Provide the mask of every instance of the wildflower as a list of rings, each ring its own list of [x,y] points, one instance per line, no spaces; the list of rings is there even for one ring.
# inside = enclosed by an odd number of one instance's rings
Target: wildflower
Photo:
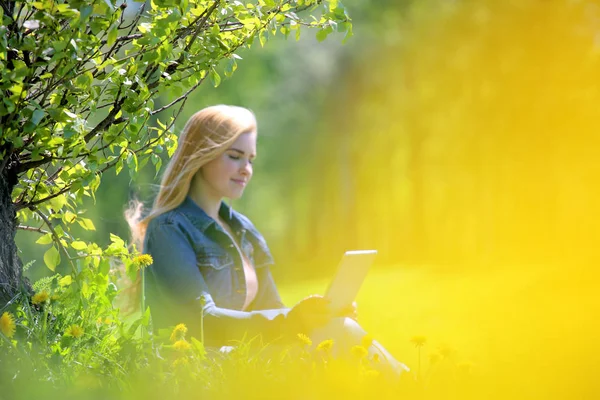
[[[191,347],[191,346],[187,341],[182,339],[183,340],[179,340],[174,343],[173,346],[176,350],[181,351],[189,350]]]
[[[133,263],[140,268],[144,268],[149,266],[153,263],[153,259],[151,255],[146,254],[142,254],[133,258]]]
[[[185,324],[181,323],[177,325],[176,325],[171,334],[170,339],[173,343],[181,339],[183,339],[188,330],[188,329]]]
[[[84,332],[83,328],[79,325],[73,324],[66,329],[65,334],[65,335],[74,337],[75,338],[79,338],[83,336]]]
[[[332,339],[328,339],[323,341],[317,345],[317,351],[328,352],[332,349],[334,342]]]
[[[311,346],[312,345],[312,341],[311,340],[307,335],[300,333],[298,333],[297,336],[301,343],[307,346]]]
[[[426,337],[424,336],[413,336],[410,341],[418,348],[418,347],[422,347],[426,342]]]
[[[14,316],[9,312],[4,312],[0,318],[0,332],[6,336],[6,337],[11,338],[14,334],[16,330],[16,326]]]
[[[361,340],[361,346],[367,349],[371,346],[373,341],[373,337],[372,336],[367,334],[368,335],[363,336]]]
[[[47,291],[43,291],[35,294],[32,299],[32,303],[35,305],[39,304],[44,303],[49,299],[49,295]]]
[[[360,345],[356,345],[352,347],[351,352],[356,358],[361,359],[367,356],[368,354],[368,350],[364,347]]]

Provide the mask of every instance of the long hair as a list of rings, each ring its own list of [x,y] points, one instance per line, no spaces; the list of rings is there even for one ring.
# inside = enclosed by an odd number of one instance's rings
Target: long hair
[[[133,201],[125,213],[125,217],[130,227],[132,235],[132,242],[139,250],[143,251],[143,242],[147,227],[150,221],[158,216],[175,208],[180,205],[188,194],[192,179],[202,166],[221,155],[241,134],[256,131],[256,120],[254,114],[250,111],[241,107],[222,105],[217,105],[202,109],[193,115],[186,124],[179,138],[177,148],[167,166],[162,178],[158,194],[148,215],[141,219],[143,208],[140,201]]]
[[[192,180],[202,166],[221,155],[241,134],[257,131],[256,118],[250,110],[241,107],[224,105],[216,105],[202,109],[189,118],[179,138],[176,151],[167,165],[160,184],[159,191],[148,214],[142,218],[143,213],[143,205],[139,200],[133,200],[125,212],[125,218],[130,226],[131,234],[131,242],[140,252],[144,252],[143,243],[147,228],[151,220],[166,212],[174,209],[182,203],[188,194]],[[139,287],[141,282],[139,277],[133,285],[133,292],[130,297],[139,297]]]

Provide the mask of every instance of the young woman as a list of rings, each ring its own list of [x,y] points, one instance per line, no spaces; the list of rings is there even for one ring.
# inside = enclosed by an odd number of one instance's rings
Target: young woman
[[[269,269],[273,259],[263,237],[246,217],[227,206],[223,198],[239,199],[253,176],[253,161],[256,156],[257,123],[250,110],[233,106],[219,105],[203,109],[192,116],[181,133],[177,148],[164,173],[158,195],[149,214],[140,221],[141,207],[137,204],[127,216],[134,235],[143,245],[143,251],[153,257],[153,264],[145,270],[145,298],[152,311],[154,327],[167,327],[184,322],[193,336],[199,337],[202,328],[205,346],[227,346],[234,341],[259,335],[267,342],[288,343],[300,333],[312,336],[315,340],[334,339],[334,349],[348,349],[359,343],[366,333],[351,317],[331,314],[326,299],[320,296],[310,296],[288,309],[282,302]],[[369,350],[372,354],[379,353],[396,374],[404,368],[375,341]],[[199,326],[203,314],[203,327]]]

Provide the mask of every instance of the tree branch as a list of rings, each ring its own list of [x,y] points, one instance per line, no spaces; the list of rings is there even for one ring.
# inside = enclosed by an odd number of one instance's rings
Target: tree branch
[[[42,229],[30,226],[23,225],[19,225],[15,228],[28,231],[32,231],[37,232],[41,234],[46,234],[50,232]]]
[[[181,96],[176,99],[170,103],[153,111],[149,114],[153,116],[158,113],[171,107],[180,101],[187,98],[188,95],[194,90],[205,80],[207,75],[206,76],[200,79],[200,80]]]
[[[15,211],[18,211],[24,208],[29,208],[37,206],[37,205],[52,199],[70,190],[71,186],[72,185],[69,185],[64,187],[64,188],[57,192],[44,198],[28,203],[16,203],[15,206]]]
[[[30,169],[35,168],[48,163],[52,161],[54,157],[43,157],[42,159],[34,161],[27,162],[20,164],[16,170],[16,173],[19,174],[24,172]]]

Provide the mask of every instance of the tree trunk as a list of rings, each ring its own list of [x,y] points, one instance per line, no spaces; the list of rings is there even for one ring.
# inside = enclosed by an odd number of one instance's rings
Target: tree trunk
[[[15,241],[16,228],[17,224],[15,210],[11,197],[12,191],[17,181],[17,176],[13,169],[8,166],[0,171],[0,309],[5,305],[19,293],[22,282],[22,264],[17,254],[17,249]],[[29,284],[25,283],[25,287],[29,288]]]

